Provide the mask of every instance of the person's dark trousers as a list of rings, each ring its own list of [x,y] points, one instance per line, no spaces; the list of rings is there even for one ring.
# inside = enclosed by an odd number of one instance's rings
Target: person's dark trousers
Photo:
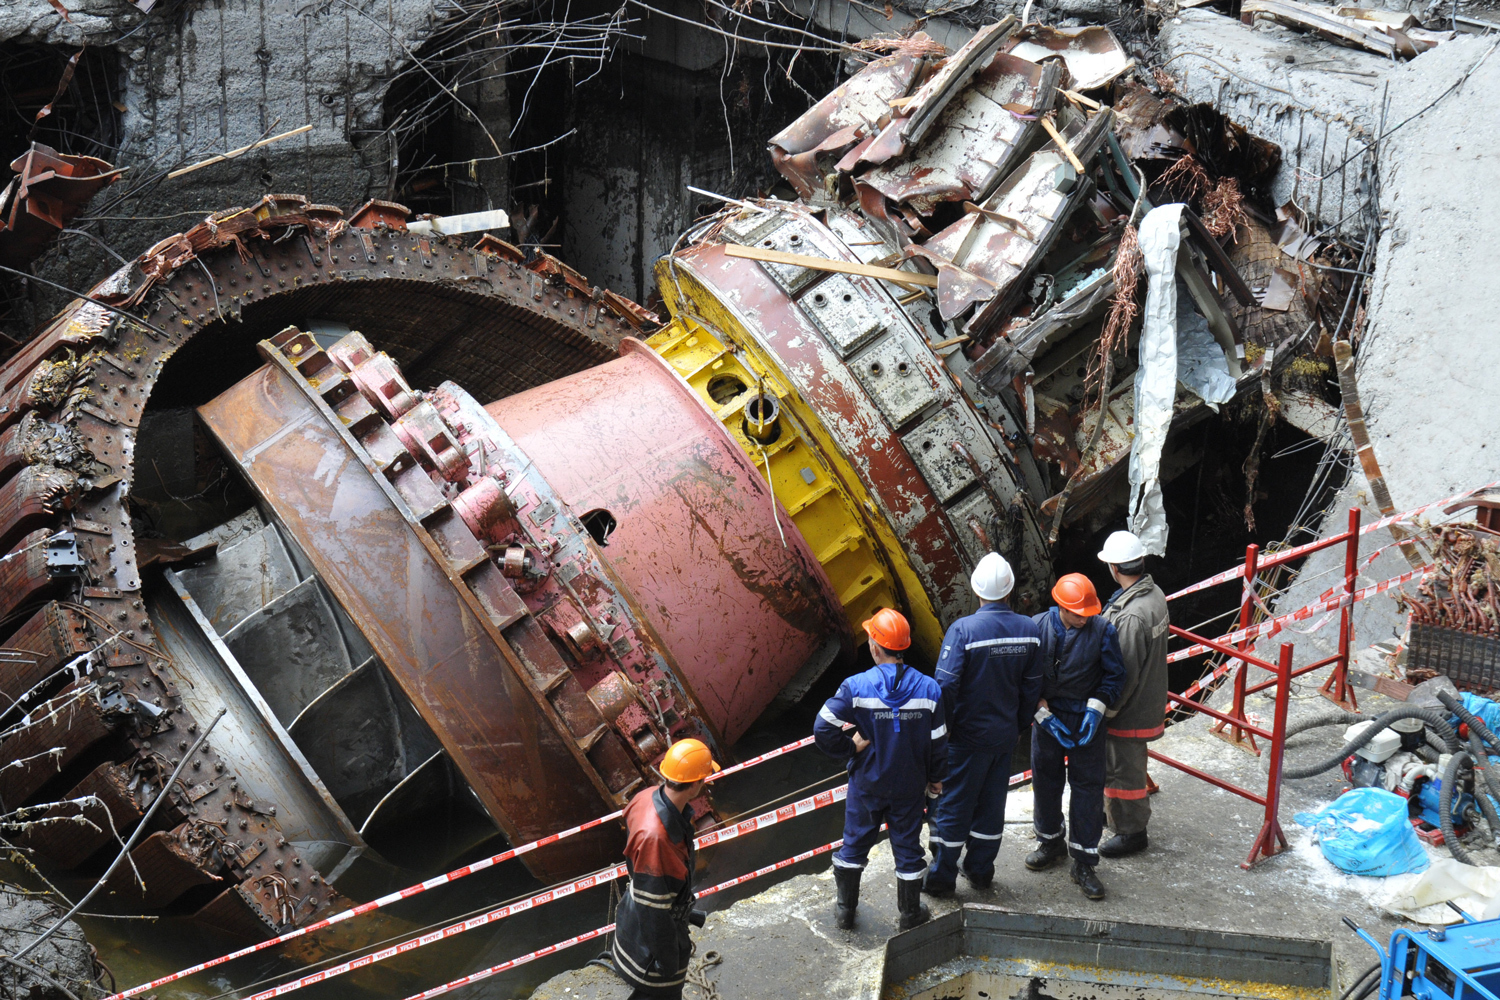
[[[1082,747],[1065,748],[1040,725],[1032,728],[1032,759],[1034,806],[1034,828],[1039,841],[1065,839],[1072,859],[1087,865],[1097,865],[1099,858],[1098,850],[1104,819],[1104,794],[1106,763],[1106,736],[1100,731],[1092,742]],[[1082,714],[1053,709],[1054,715],[1075,734],[1081,726]],[[1068,822],[1063,821],[1062,798],[1065,784],[1072,789]]]
[[[951,886],[956,880],[960,852],[967,848],[962,870],[969,876],[984,880],[992,876],[1004,829],[1005,806],[1010,776],[1010,754],[975,750],[950,744],[948,748],[948,771],[942,796],[937,804],[933,819],[934,833],[931,839],[935,860],[928,878],[928,886]]]
[[[634,989],[627,1000],[682,1000],[684,984],[679,984],[673,987],[662,990],[648,990],[638,987]]]
[[[879,839],[881,823],[887,824],[898,879],[921,879],[928,869],[920,838],[924,808],[924,796],[920,794],[908,798],[890,799],[873,795],[851,784],[846,799],[846,817],[842,845],[834,855],[833,862],[838,867],[864,869],[871,848]]]
[[[1107,736],[1105,805],[1107,823],[1116,834],[1128,835],[1146,832],[1151,814],[1149,780],[1147,773],[1149,741],[1142,739]]]

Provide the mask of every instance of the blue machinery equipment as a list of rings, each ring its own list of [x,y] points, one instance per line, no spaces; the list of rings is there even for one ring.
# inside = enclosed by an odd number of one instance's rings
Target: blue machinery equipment
[[[1382,949],[1376,939],[1345,916],[1344,923],[1370,945],[1380,957],[1377,1000],[1394,1000],[1408,996],[1426,1000],[1500,1000],[1500,918],[1478,922],[1454,904],[1448,904],[1464,918],[1463,924],[1420,932],[1401,927],[1392,933],[1388,948]],[[1363,986],[1356,999],[1371,996],[1376,984]],[[1370,973],[1366,974],[1345,993],[1346,998],[1355,993]]]

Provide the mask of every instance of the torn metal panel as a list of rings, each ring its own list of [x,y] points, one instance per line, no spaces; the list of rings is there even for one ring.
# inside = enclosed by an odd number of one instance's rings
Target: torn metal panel
[[[811,198],[824,186],[818,165],[818,156],[844,150],[865,136],[872,135],[891,117],[891,102],[907,94],[928,62],[923,56],[911,54],[915,47],[907,47],[891,55],[873,61],[832,91],[785,129],[770,140],[771,157],[776,168],[804,198]],[[920,32],[912,41],[927,40]]]
[[[30,150],[9,164],[17,175],[0,195],[0,262],[12,268],[23,268],[41,254],[54,237],[74,219],[96,192],[116,180],[119,174],[109,163],[98,158],[63,154],[41,143],[32,143]]]
[[[998,52],[968,88],[954,98],[925,140],[906,158],[863,172],[857,183],[871,187],[894,202],[907,204],[923,215],[930,214],[939,202],[985,199],[999,180],[1010,173],[1040,130],[1033,116],[1051,111],[1057,99],[1060,70],[1053,66],[1041,67],[1018,57]]]
[[[1017,20],[1013,15],[1007,15],[1000,21],[984,26],[942,65],[903,106],[904,121],[899,128],[902,145],[909,147],[920,144],[953,98],[966,87],[975,74],[988,66],[992,58],[1014,30]]]
[[[979,383],[992,391],[997,391],[1026,370],[1040,351],[1100,315],[1115,292],[1113,276],[1105,272],[1084,283],[1066,299],[1058,303],[1034,320],[997,337],[974,364],[971,373]]]
[[[997,322],[1018,293],[1019,279],[1028,272],[1055,243],[1068,216],[1091,187],[1091,181],[1079,175],[1054,142],[1035,153],[1000,184],[985,203],[925,243],[908,249],[910,254],[927,259],[938,267],[938,305],[944,320],[956,319],[975,306],[975,313],[963,329],[972,336],[982,334]],[[1112,113],[1107,108],[1097,113],[1067,139],[1074,153],[1082,160],[1090,160],[1101,147],[1112,121]]]
[[[1112,32],[1104,26],[1064,28],[1032,24],[1015,35],[1008,49],[1012,54],[1037,62],[1060,56],[1067,68],[1072,89],[1083,91],[1096,89],[1104,86],[1131,68],[1133,62]]]

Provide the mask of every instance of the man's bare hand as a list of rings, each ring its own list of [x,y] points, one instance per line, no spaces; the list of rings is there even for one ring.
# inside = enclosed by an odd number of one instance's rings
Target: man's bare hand
[[[852,736],[856,754],[863,751],[870,745],[870,741],[856,731]]]
[[[927,785],[928,796],[932,798],[936,798],[942,795],[943,789],[943,782],[932,782]]]

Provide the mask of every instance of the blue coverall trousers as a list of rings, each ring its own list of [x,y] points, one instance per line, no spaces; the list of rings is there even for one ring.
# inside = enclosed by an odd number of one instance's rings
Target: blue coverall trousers
[[[1099,862],[1098,846],[1104,821],[1104,800],[1106,737],[1101,728],[1091,743],[1081,747],[1065,748],[1039,724],[1032,729],[1032,761],[1034,800],[1034,828],[1039,841],[1052,841],[1065,838],[1070,856],[1076,861],[1091,867]],[[1074,733],[1078,732],[1084,714],[1053,709],[1060,721]],[[1061,803],[1064,784],[1071,788],[1069,821],[1065,823]]]
[[[980,878],[992,876],[1004,829],[1005,808],[1010,776],[1010,753],[988,752],[950,744],[948,748],[948,771],[942,795],[933,814],[931,844],[936,858],[927,880],[930,886],[949,887],[956,881],[960,852],[967,848],[962,870],[968,875]]]
[[[863,869],[870,851],[879,838],[881,823],[887,824],[898,878],[915,879],[922,878],[928,869],[920,841],[925,796],[894,799],[871,794],[851,783],[846,799],[846,816],[842,845],[834,855],[833,862],[838,867]]]

